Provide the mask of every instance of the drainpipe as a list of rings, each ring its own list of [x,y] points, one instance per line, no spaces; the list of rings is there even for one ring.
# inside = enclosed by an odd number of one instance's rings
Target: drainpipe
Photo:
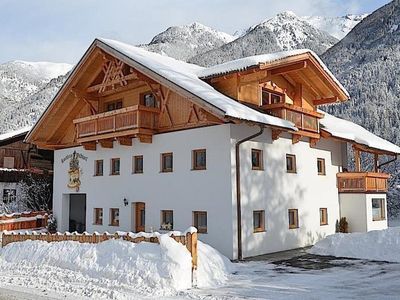
[[[242,252],[242,229],[241,222],[242,224],[241,217],[241,190],[240,167],[240,152],[239,154],[241,144],[261,135],[264,131],[264,127],[260,125],[259,124],[260,129],[258,132],[254,134],[236,142],[235,147],[235,153],[236,175],[236,188],[237,222],[237,227],[238,249],[238,260],[242,260],[243,259]]]

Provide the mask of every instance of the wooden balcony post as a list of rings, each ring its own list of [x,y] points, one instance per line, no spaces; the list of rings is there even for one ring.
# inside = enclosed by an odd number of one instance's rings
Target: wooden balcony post
[[[361,166],[360,151],[358,149],[354,148],[353,147],[354,152],[355,162],[355,171],[357,172],[361,172]]]
[[[376,152],[374,155],[374,172],[379,172],[378,167],[379,156]]]

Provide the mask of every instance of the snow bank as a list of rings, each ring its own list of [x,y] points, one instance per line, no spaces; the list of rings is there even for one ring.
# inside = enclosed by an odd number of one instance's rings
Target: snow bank
[[[138,244],[120,240],[110,240],[97,244],[87,244],[70,241],[49,243],[41,241],[29,241],[10,244],[0,250],[0,270],[5,268],[15,270],[24,269],[28,266],[35,270],[39,270],[46,275],[46,269],[58,268],[58,273],[74,272],[77,278],[90,278],[84,280],[100,280],[110,285],[116,283],[120,286],[127,286],[139,294],[149,296],[159,296],[172,295],[180,291],[191,288],[191,278],[192,258],[185,246],[177,242],[166,234],[159,236],[160,244],[143,242]],[[198,259],[199,265],[196,274],[199,286],[206,287],[224,283],[231,269],[231,262],[211,247],[199,241],[198,248]],[[68,286],[68,282],[61,282],[60,286]]]
[[[331,235],[315,244],[309,251],[311,254],[324,255],[330,255],[338,257],[343,257],[367,259],[372,260],[396,262],[400,262],[400,227],[395,227],[384,230],[371,231],[366,233],[353,233],[347,234],[339,233]]]

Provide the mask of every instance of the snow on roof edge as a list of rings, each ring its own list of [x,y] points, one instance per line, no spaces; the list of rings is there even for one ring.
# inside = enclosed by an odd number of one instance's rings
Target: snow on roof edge
[[[21,128],[17,130],[11,131],[0,135],[0,141],[5,141],[9,139],[14,138],[14,137],[22,135],[29,132],[32,128],[34,126],[28,126]]]
[[[400,154],[400,147],[374,134],[363,127],[350,121],[336,117],[320,110],[318,111],[324,113],[325,117],[320,120],[321,128],[329,133],[334,137],[353,141],[358,144],[359,144],[375,149],[396,154]]]

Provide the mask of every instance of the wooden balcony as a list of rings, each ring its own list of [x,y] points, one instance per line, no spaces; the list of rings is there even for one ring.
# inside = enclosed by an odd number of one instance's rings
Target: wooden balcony
[[[133,106],[111,111],[90,116],[77,119],[73,121],[75,125],[77,140],[79,143],[98,140],[124,136],[132,136],[140,134],[152,135],[157,128],[158,116],[161,111],[157,108],[148,107],[140,105]]]
[[[351,173],[344,172],[342,173],[337,173],[337,182],[339,193],[370,193],[379,192],[386,193],[388,189],[388,179],[390,175],[385,173],[363,172],[355,172]]]
[[[279,103],[275,104],[264,105],[263,107],[268,113],[276,117],[282,118],[295,124],[298,129],[301,130],[314,133],[319,133],[319,119],[323,117],[323,114],[313,111],[306,110],[302,108],[298,107],[285,103]]]

